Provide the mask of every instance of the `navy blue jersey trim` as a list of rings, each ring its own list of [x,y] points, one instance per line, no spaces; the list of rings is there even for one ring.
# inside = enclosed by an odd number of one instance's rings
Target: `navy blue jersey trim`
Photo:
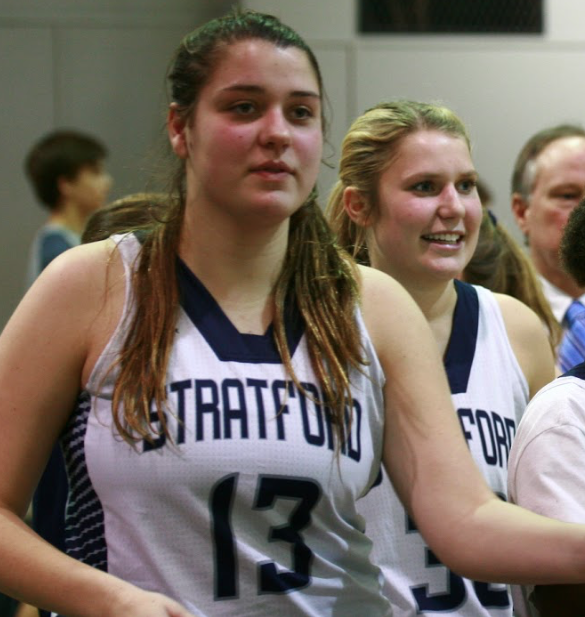
[[[107,547],[105,537],[105,528],[103,508],[90,480],[85,457],[84,443],[88,418],[91,411],[91,400],[88,393],[84,392],[79,397],[77,409],[71,418],[61,440],[69,481],[69,493],[65,521],[65,551],[71,556],[98,569],[107,571]]]
[[[133,234],[141,245],[143,245],[145,240],[151,231],[152,230],[144,229],[138,229],[140,230],[135,230],[132,232]]]
[[[177,274],[181,305],[192,322],[197,328],[220,360],[225,361],[252,363],[281,363],[282,359],[275,344],[272,324],[264,335],[241,334],[231,322],[218,304],[202,283],[179,257],[177,263]],[[303,334],[303,326],[301,317],[293,303],[287,303],[287,313],[285,317],[287,340],[291,356],[293,355]]]
[[[585,362],[582,362],[564,373],[561,377],[565,377],[570,376],[576,377],[582,380],[585,380]]]
[[[57,443],[54,447],[34,494],[33,499],[32,527],[42,537],[60,550],[65,552],[65,534],[64,523],[68,489],[68,481],[61,446]]]
[[[444,363],[450,387],[452,394],[466,393],[476,348],[479,323],[479,301],[477,291],[470,285],[455,279],[455,286],[457,293],[457,301],[453,317],[452,331],[444,359]]]

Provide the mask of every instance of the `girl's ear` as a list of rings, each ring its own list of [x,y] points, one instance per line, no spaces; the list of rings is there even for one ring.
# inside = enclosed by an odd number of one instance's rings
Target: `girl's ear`
[[[170,143],[173,150],[180,158],[184,159],[188,158],[188,151],[186,133],[187,123],[185,117],[179,111],[178,103],[170,103],[167,120],[167,127]]]
[[[369,205],[366,198],[363,195],[355,186],[349,186],[344,189],[343,196],[343,202],[345,210],[352,221],[357,225],[361,227],[368,227],[371,223],[371,213]]]

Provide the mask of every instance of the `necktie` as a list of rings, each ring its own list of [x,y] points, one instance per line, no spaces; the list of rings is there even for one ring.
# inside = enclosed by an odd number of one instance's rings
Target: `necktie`
[[[563,322],[565,326],[565,332],[558,351],[558,364],[564,373],[585,360],[585,306],[577,300],[574,300],[567,311]]]

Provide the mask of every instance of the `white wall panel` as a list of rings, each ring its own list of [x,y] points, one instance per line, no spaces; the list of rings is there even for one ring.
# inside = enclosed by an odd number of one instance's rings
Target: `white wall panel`
[[[44,215],[34,198],[23,172],[23,160],[32,142],[51,125],[54,117],[53,96],[52,36],[50,29],[0,28],[0,131],[0,207],[2,214],[2,223],[0,227],[0,327],[1,329],[23,294],[28,244],[36,228],[44,220]]]
[[[585,3],[580,0],[544,0],[545,12],[547,24],[546,28],[547,36],[550,40],[561,41],[583,41],[585,34],[583,26],[585,22]]]
[[[324,205],[329,191],[336,180],[339,155],[339,147],[347,129],[351,116],[352,96],[348,93],[347,84],[353,81],[349,76],[351,69],[351,49],[347,49],[341,45],[333,45],[329,46],[316,44],[312,46],[320,65],[323,76],[325,90],[327,98],[325,102],[325,114],[329,123],[327,141],[324,146],[324,164],[322,165],[319,180],[319,188],[322,204]]]
[[[55,58],[57,68],[56,83],[56,125],[70,126],[89,131],[100,137],[107,145],[110,151],[108,167],[114,179],[113,197],[145,189],[149,174],[145,155],[165,140],[164,121],[166,112],[165,75],[169,61],[182,36],[195,27],[196,23],[187,23],[184,28],[150,29],[146,28],[120,29],[89,29],[73,28],[59,29],[56,35]]]
[[[241,5],[251,9],[276,15],[288,25],[294,28],[306,39],[350,39],[355,36],[356,10],[356,0],[244,0]]]

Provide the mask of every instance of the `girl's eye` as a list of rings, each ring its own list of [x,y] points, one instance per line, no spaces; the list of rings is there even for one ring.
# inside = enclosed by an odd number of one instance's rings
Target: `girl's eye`
[[[292,111],[292,115],[294,119],[301,120],[307,119],[313,117],[313,113],[311,109],[305,106],[301,106],[299,107],[295,107]]]
[[[477,183],[475,180],[465,180],[459,183],[459,188],[460,192],[467,194],[471,193],[476,187]]]
[[[230,109],[240,115],[249,115],[255,112],[255,105],[250,102],[241,102],[232,106]]]
[[[412,188],[415,192],[424,193],[429,193],[433,191],[434,189],[434,185],[431,181],[427,180],[416,183]]]

